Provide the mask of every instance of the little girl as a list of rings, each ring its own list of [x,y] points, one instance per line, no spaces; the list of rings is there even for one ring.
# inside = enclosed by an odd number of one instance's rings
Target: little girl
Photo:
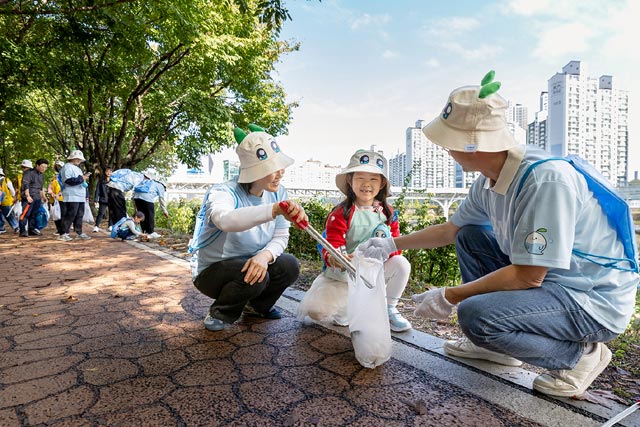
[[[343,251],[350,260],[358,245],[372,237],[396,237],[400,235],[397,215],[386,201],[389,194],[389,184],[387,176],[387,160],[380,154],[374,151],[359,150],[351,157],[348,167],[336,175],[336,185],[346,197],[329,215],[326,224],[326,239],[336,248]],[[298,316],[302,319],[306,315],[317,321],[330,322],[343,326],[347,324],[347,274],[341,266],[324,248],[322,254],[326,268],[315,280],[299,306]],[[384,264],[388,315],[391,329],[394,333],[411,329],[411,324],[398,312],[396,305],[408,282],[411,266],[398,250]]]

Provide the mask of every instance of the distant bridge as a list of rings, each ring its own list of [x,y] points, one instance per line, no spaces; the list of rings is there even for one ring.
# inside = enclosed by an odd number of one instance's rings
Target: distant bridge
[[[448,212],[453,203],[463,200],[468,193],[468,189],[458,188],[439,188],[437,189],[426,189],[422,190],[408,189],[405,194],[405,200],[412,200],[419,201],[430,200],[438,204],[442,209],[446,218],[448,218]],[[173,200],[182,198],[188,200],[196,198],[202,199],[213,182],[204,182],[188,181],[184,181],[172,181],[167,183],[167,200]],[[336,204],[344,197],[342,193],[336,189],[287,188],[287,192],[292,199],[305,200],[316,199]],[[402,187],[391,187],[392,194],[388,200],[392,202],[402,194]]]
[[[439,205],[442,209],[446,218],[451,207],[454,203],[464,199],[468,193],[468,188],[429,188],[424,190],[408,189],[405,194],[405,200],[412,200],[419,201],[430,200]],[[167,200],[202,198],[213,182],[205,182],[193,180],[169,181],[167,187]],[[336,189],[287,188],[289,196],[294,199],[305,200],[316,199],[335,204],[339,202],[343,197],[342,193]],[[632,208],[640,208],[640,187],[627,187],[616,189],[621,197],[627,201]],[[392,187],[390,199],[391,203],[402,194],[402,187]]]

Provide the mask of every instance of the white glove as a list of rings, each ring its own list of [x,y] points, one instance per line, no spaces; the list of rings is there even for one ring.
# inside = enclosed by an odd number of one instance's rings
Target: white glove
[[[377,259],[383,262],[387,260],[390,254],[398,250],[396,246],[393,238],[382,238],[374,237],[360,244],[356,251],[361,257]]]
[[[414,315],[437,320],[445,320],[450,316],[455,305],[450,303],[445,297],[445,287],[429,290],[420,294],[414,294],[411,299],[419,304],[414,311]]]

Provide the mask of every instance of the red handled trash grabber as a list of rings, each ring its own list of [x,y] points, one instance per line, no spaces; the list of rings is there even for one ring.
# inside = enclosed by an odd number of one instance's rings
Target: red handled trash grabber
[[[347,270],[347,272],[354,276],[356,275],[356,269],[347,257],[338,250],[332,246],[330,242],[328,241],[310,225],[309,221],[300,221],[294,220],[294,224],[300,229],[305,231],[326,250]],[[283,201],[278,204],[284,211],[288,211],[289,205],[287,201]],[[363,277],[361,277],[365,285],[370,289],[374,287],[368,280]]]

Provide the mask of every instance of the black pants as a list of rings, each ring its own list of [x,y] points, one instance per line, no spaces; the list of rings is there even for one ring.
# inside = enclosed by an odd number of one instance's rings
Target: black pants
[[[95,222],[95,227],[99,227],[102,220],[105,216],[108,207],[108,203],[105,203],[99,202],[99,206],[98,211]],[[108,223],[109,226],[113,225],[111,218],[111,216],[109,216]]]
[[[244,282],[245,273],[240,271],[249,257],[220,261],[209,266],[198,275],[195,281],[195,285],[199,291],[215,300],[210,308],[211,316],[229,323],[233,323],[240,317],[245,306],[248,302],[258,312],[266,313],[270,310],[288,286],[294,283],[299,275],[299,263],[295,257],[283,252],[274,263],[269,265],[267,272],[263,281],[250,285]]]
[[[65,207],[62,214],[62,218],[63,234],[69,234],[71,224],[73,224],[75,232],[79,235],[83,233],[82,229],[83,227],[83,219],[85,207],[85,202],[65,202]]]
[[[127,215],[126,208],[126,201],[123,192],[117,189],[107,186],[108,210],[110,224],[112,225],[118,222],[119,220]]]
[[[148,202],[141,199],[133,198],[135,210],[142,212],[145,216],[145,218],[140,224],[141,229],[143,233],[150,234],[154,232],[155,226],[155,203]]]
[[[58,201],[60,210],[60,219],[58,220],[54,220],[54,223],[56,227],[56,233],[60,235],[64,234],[63,217],[64,219],[65,211],[65,205],[63,201]]]

